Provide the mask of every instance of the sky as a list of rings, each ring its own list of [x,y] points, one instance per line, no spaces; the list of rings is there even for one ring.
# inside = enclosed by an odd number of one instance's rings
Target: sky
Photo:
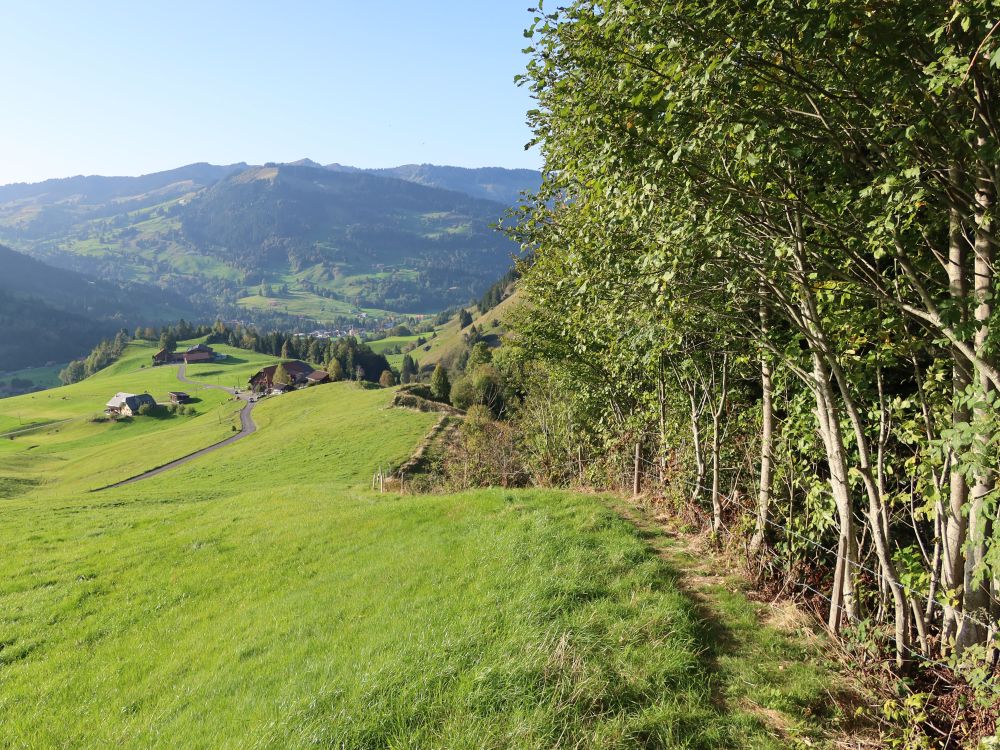
[[[382,167],[410,163],[538,168],[540,156],[523,148],[531,136],[524,118],[533,101],[512,79],[525,68],[523,29],[531,23],[530,0],[354,0],[273,0],[163,0],[78,2],[22,0],[5,4],[0,33],[0,70],[4,71],[0,115],[0,184],[85,174],[138,175],[202,161],[218,164],[280,162],[306,158],[363,167]]]

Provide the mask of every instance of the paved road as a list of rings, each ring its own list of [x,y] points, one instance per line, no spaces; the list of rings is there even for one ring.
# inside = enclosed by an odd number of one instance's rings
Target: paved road
[[[199,383],[186,378],[186,364],[179,364],[177,375],[178,380],[184,383],[198,386],[203,389],[223,390],[243,401],[244,405],[240,411],[241,427],[240,432],[222,441],[187,455],[156,468],[133,477],[98,489],[93,491],[98,491],[130,484],[158,475],[194,460],[206,454],[213,452],[233,443],[257,431],[251,413],[257,402],[249,401],[250,394],[246,392],[237,394],[234,389],[223,386]]]

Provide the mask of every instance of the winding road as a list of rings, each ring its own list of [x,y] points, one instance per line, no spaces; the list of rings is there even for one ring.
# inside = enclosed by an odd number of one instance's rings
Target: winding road
[[[205,384],[190,380],[186,376],[186,364],[181,363],[178,368],[177,379],[181,382],[211,390],[222,390],[244,401],[244,405],[240,411],[241,429],[238,433],[217,443],[194,452],[158,467],[125,480],[92,490],[96,492],[137,482],[158,475],[194,460],[206,454],[214,452],[243,438],[255,432],[257,427],[250,414],[257,403],[249,400],[250,394],[246,392],[238,394],[235,389],[219,385]]]

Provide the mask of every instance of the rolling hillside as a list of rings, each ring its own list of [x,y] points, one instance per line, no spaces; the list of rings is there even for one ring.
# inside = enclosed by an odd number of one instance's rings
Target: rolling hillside
[[[92,419],[110,393],[124,389],[161,395],[174,386],[175,367],[145,368],[152,347],[132,343],[122,361],[76,385],[0,401],[0,545],[0,745],[31,748],[402,747],[441,748],[785,748],[791,736],[817,746],[838,715],[828,696],[838,682],[819,660],[815,640],[760,624],[761,610],[721,584],[694,598],[682,590],[674,564],[688,564],[677,551],[661,553],[598,497],[550,491],[482,491],[430,496],[381,495],[367,489],[373,470],[401,463],[435,420],[435,415],[386,407],[393,392],[333,383],[266,400],[255,409],[256,434],[150,480],[95,493],[90,491],[230,435],[235,407],[221,391],[195,390],[195,415],[110,422]],[[223,346],[227,361],[190,368],[189,378],[226,384],[240,380],[267,359]],[[769,688],[753,687],[764,674]]]

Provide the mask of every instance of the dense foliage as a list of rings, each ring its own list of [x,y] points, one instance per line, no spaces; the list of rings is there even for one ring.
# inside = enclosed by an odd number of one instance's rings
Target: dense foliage
[[[718,0],[657,5],[628,0],[607,3],[582,0],[537,17],[526,82],[539,104],[531,117],[548,175],[535,205],[522,211],[515,231],[534,256],[520,283],[527,300],[515,329],[519,351],[531,354],[521,378],[520,440],[535,482],[587,481],[624,487],[657,485],[687,508],[699,509],[718,538],[739,541],[763,572],[821,597],[831,630],[884,636],[899,669],[944,658],[987,694],[996,657],[1000,603],[1000,525],[996,485],[999,371],[993,306],[996,184],[1000,148],[997,11],[988,1],[883,3],[876,12],[858,3],[781,4]]]

